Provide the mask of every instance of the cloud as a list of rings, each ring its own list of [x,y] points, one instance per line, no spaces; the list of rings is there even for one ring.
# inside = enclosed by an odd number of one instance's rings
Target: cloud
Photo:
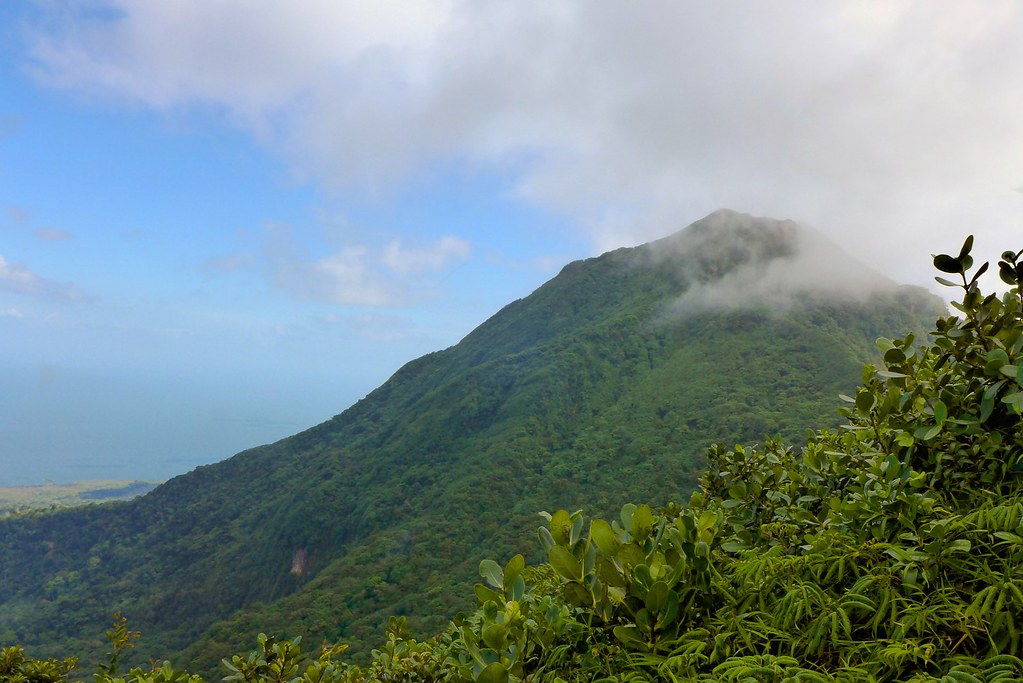
[[[833,242],[818,232],[791,221],[780,221],[727,211],[717,211],[674,236],[654,243],[642,253],[655,261],[670,258],[672,263],[677,264],[690,286],[671,306],[673,312],[777,309],[823,301],[849,301],[862,303],[877,294],[897,292],[896,283],[851,257]]]
[[[8,307],[4,309],[0,309],[0,317],[10,317],[19,319],[24,317],[24,314],[18,309],[14,307]]]
[[[790,217],[826,230],[846,247],[855,247],[885,272],[925,244],[955,243],[973,226],[1003,226],[978,237],[978,244],[1013,237],[1022,208],[1014,190],[1023,178],[1023,90],[1023,6],[1009,0],[941,6],[922,0],[858,2],[654,2],[639,4],[527,1],[381,2],[377,3],[109,0],[35,28],[33,59],[38,76],[50,84],[169,110],[213,107],[287,159],[298,176],[327,187],[356,186],[376,191],[447,160],[492,166],[510,173],[509,191],[523,200],[566,215],[602,249],[658,237],[722,206],[771,216]],[[325,281],[357,278],[362,255],[351,253],[328,258],[319,267]]]
[[[23,265],[10,263],[0,254],[0,290],[15,294],[72,301],[85,298],[83,294],[74,286],[43,278],[33,272]]]
[[[256,254],[249,252],[240,252],[208,259],[200,267],[200,271],[205,277],[210,278],[242,271],[254,269],[258,264],[258,258]]]
[[[437,284],[428,276],[440,273],[469,257],[469,243],[451,236],[443,236],[435,244],[418,247],[405,247],[400,240],[394,240],[379,250],[363,245],[346,246],[314,260],[298,256],[295,249],[275,249],[268,254],[272,280],[280,288],[298,298],[344,305],[380,307],[405,305],[417,299],[430,296]]]
[[[317,326],[328,329],[332,327],[339,326],[353,331],[360,338],[371,342],[392,343],[414,339],[419,333],[411,322],[406,318],[392,315],[383,315],[376,313],[364,312],[353,315],[346,315],[328,314],[314,321]]]
[[[41,227],[35,229],[34,233],[38,239],[45,241],[68,241],[74,239],[74,235],[67,231],[51,228]]]
[[[16,228],[22,228],[28,225],[32,216],[30,212],[22,206],[13,204],[7,206],[5,210],[10,225]],[[74,239],[74,235],[66,231],[48,227],[35,227],[33,232],[37,238],[43,241],[65,241]]]
[[[6,212],[9,220],[14,226],[19,227],[24,225],[29,220],[29,214],[26,209],[18,205],[8,205],[6,208]]]
[[[312,261],[294,260],[278,261],[275,270],[275,283],[281,288],[298,298],[337,304],[361,306],[387,306],[397,303],[398,294],[380,274],[372,269],[368,261],[369,251],[365,246],[351,246]]]
[[[469,257],[470,247],[468,242],[452,236],[444,236],[436,244],[425,247],[415,248],[405,247],[400,239],[392,240],[384,249],[382,255],[382,263],[394,273],[402,275],[427,273],[441,271],[451,263],[463,261]]]
[[[400,306],[431,295],[437,286],[434,276],[442,274],[468,258],[471,250],[467,241],[446,234],[431,244],[407,246],[398,238],[376,248],[363,244],[336,245],[321,255],[314,255],[313,247],[300,240],[289,225],[269,222],[265,227],[265,239],[259,251],[246,251],[208,260],[199,268],[208,278],[242,271],[258,273],[274,288],[296,299],[349,306],[383,307]]]

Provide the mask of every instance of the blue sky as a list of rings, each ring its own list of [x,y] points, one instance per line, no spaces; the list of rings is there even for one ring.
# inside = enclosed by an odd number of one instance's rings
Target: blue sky
[[[506,303],[529,293],[569,261],[664,236],[721,207],[807,223],[898,281],[929,285],[929,253],[957,248],[966,232],[977,232],[977,252],[993,255],[1020,244],[1023,173],[1023,10],[1014,2],[964,3],[936,8],[929,2],[634,3],[619,5],[580,2],[379,2],[207,0],[28,0],[0,6],[0,485],[103,478],[165,478],[299,431],[340,412],[414,357],[451,345]]]

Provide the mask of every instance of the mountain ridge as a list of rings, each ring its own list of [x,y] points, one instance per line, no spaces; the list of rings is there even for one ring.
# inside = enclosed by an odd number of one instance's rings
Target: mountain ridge
[[[938,304],[918,289],[893,287],[869,302],[808,299],[802,309],[678,309],[676,303],[702,274],[710,285],[742,270],[749,249],[689,257],[713,268],[689,272],[664,255],[675,242],[657,242],[574,262],[529,296],[510,303],[452,347],[414,359],[356,404],[322,424],[172,479],[137,502],[8,523],[0,541],[0,571],[10,579],[0,590],[0,638],[46,647],[47,636],[83,641],[100,633],[112,610],[122,609],[146,635],[139,654],[165,656],[170,652],[209,667],[250,641],[254,629],[364,642],[388,613],[406,613],[414,625],[430,628],[463,606],[456,597],[482,556],[535,551],[521,542],[540,509],[587,507],[600,512],[642,492],[655,504],[686,494],[702,467],[702,451],[713,440],[754,440],[773,432],[794,433],[834,413],[833,395],[854,385],[875,337],[929,326]],[[718,211],[697,224],[725,235],[736,226],[779,223]],[[766,240],[766,246],[782,253],[794,243]],[[685,240],[689,227],[667,239]]]

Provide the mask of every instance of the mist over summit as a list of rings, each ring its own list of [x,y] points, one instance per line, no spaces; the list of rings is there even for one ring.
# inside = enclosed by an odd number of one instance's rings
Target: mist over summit
[[[758,217],[722,208],[678,232],[644,247],[654,262],[670,261],[682,271],[689,287],[669,307],[675,312],[702,310],[783,310],[793,306],[830,302],[864,302],[877,295],[895,295],[922,303],[932,298],[923,288],[899,284],[850,255],[819,231],[792,221]]]

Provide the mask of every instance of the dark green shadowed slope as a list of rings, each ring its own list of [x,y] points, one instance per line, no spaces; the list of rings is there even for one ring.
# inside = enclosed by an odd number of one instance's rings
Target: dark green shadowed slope
[[[942,304],[920,289],[900,287],[843,256],[823,239],[793,224],[720,211],[665,240],[575,263],[528,297],[510,304],[454,347],[416,359],[357,404],[323,425],[171,480],[135,502],[0,520],[0,642],[19,642],[38,654],[97,651],[112,612],[122,610],[143,633],[137,657],[158,656],[213,674],[220,657],[246,648],[258,631],[350,641],[356,649],[373,642],[388,614],[407,614],[413,629],[434,630],[465,604],[480,558],[536,552],[529,539],[540,509],[585,507],[588,514],[609,515],[626,501],[660,503],[685,497],[705,465],[704,454],[711,442],[752,442],[774,433],[792,437],[808,428],[835,423],[835,395],[853,389],[878,336],[929,329]]]

